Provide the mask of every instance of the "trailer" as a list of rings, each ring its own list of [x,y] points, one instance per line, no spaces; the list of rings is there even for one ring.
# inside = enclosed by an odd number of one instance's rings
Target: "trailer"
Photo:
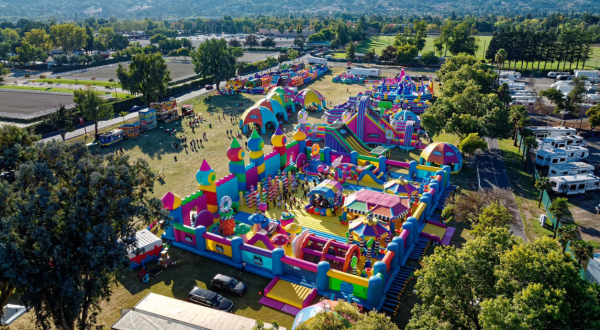
[[[368,77],[379,77],[381,73],[381,69],[363,68],[352,67],[350,70],[350,74],[353,75],[363,76]]]
[[[574,70],[574,76],[576,77],[580,77],[584,76],[587,78],[589,78],[600,77],[600,70]]]
[[[538,138],[550,137],[569,136],[573,136],[577,135],[577,130],[573,128],[566,127],[560,126],[556,127],[548,126],[529,126],[524,129],[529,130]]]
[[[535,153],[535,164],[542,166],[547,166],[563,164],[567,163],[567,155],[565,151],[561,149],[546,149],[544,150],[540,150]]]
[[[551,177],[550,180],[552,190],[558,193],[566,194],[568,195],[583,194],[587,192],[596,190],[600,189],[600,178],[590,174],[585,175],[563,176]]]
[[[563,176],[584,175],[588,174],[592,174],[595,168],[591,165],[583,162],[568,162],[564,164],[550,166],[548,173],[548,177]]]
[[[316,64],[327,65],[327,59],[323,58],[313,57],[308,57],[307,60],[308,63],[311,64]]]
[[[580,136],[560,136],[558,137],[548,137],[540,138],[536,139],[538,146],[536,149],[532,149],[531,152],[535,152],[539,150],[549,149],[562,148],[573,146],[584,146],[585,142],[584,138]]]

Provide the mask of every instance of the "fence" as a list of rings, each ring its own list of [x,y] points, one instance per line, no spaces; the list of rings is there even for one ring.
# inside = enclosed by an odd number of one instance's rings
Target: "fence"
[[[131,62],[129,61],[124,61],[126,62],[115,63],[106,65],[89,67],[75,70],[56,73],[51,74],[48,78],[55,78],[61,76],[65,76],[92,71],[102,69],[118,66],[120,63],[124,64],[128,64]],[[96,78],[96,80],[108,81],[109,78]],[[85,80],[91,80],[91,78],[82,78],[78,77],[78,79]],[[119,79],[115,79],[116,82]]]

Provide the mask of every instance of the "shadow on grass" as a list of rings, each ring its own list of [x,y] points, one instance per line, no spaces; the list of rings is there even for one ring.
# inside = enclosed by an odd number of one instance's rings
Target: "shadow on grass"
[[[501,155],[504,161],[509,180],[514,192],[517,196],[532,200],[537,200],[539,195],[538,191],[535,188],[533,180],[530,173],[528,171],[526,163],[523,161],[522,154],[511,150],[500,149]]]

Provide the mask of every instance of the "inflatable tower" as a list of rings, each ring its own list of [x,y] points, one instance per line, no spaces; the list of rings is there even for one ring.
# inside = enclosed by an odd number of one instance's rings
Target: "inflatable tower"
[[[229,160],[229,169],[230,173],[234,175],[237,179],[238,183],[238,191],[244,192],[247,190],[246,181],[246,177],[244,160],[245,152],[244,148],[241,147],[236,138],[234,138],[227,152],[227,156]]]
[[[196,174],[196,178],[199,185],[199,190],[203,191],[206,196],[207,206],[208,211],[214,214],[218,212],[218,204],[215,181],[216,181],[216,173],[204,159],[202,163]]]
[[[272,145],[275,152],[276,151],[280,156],[280,168],[284,168],[287,164],[286,153],[287,150],[286,145],[287,140],[286,136],[282,132],[280,127],[277,127],[277,128],[276,132],[272,135],[271,140]]]
[[[250,161],[254,163],[257,170],[258,180],[260,181],[264,179],[265,177],[264,150],[263,152],[264,145],[264,141],[259,135],[257,130],[254,130],[248,142],[248,148],[250,151],[249,155],[250,157]]]

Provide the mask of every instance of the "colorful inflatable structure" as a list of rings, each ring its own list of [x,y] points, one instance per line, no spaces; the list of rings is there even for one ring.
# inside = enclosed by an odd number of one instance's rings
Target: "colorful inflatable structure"
[[[449,240],[445,225],[436,223],[432,226],[444,229],[423,233],[425,227],[429,229],[429,219],[450,186],[450,166],[439,167],[420,165],[415,161],[407,163],[387,159],[387,150],[367,150],[362,141],[342,121],[327,126],[326,135],[331,130],[337,141],[336,150],[331,144],[322,149],[308,146],[310,142],[303,131],[293,133],[293,141],[289,142],[278,128],[272,137],[273,151],[264,155],[264,142],[255,130],[248,142],[250,163],[244,164],[245,152],[235,138],[227,152],[230,173],[219,180],[207,162],[203,161],[196,174],[199,190],[184,198],[168,192],[162,199],[164,207],[170,214],[170,221],[166,224],[163,238],[169,240],[173,246],[231,266],[249,272],[272,279],[260,300],[262,304],[293,314],[310,305],[317,295],[342,299],[360,304],[365,309],[381,309],[395,312],[393,308],[398,304],[398,284],[407,281],[406,263],[409,258],[418,259],[423,253],[430,238],[443,243]],[[268,219],[266,202],[275,200],[284,190],[294,186],[300,178],[289,171],[305,168],[308,157],[320,161],[324,172],[334,172],[337,180],[325,180],[308,194],[315,203],[302,212],[302,218],[316,217],[319,221],[301,220],[288,211],[282,212],[280,220]],[[380,191],[388,178],[401,178],[421,187],[420,194],[407,196],[386,194]],[[343,197],[344,185],[355,190],[355,179],[364,182],[371,180],[375,187]],[[355,220],[349,224],[336,219],[317,229],[311,227],[328,220],[322,215],[325,208],[325,216],[340,213]],[[303,180],[313,180],[306,172]],[[231,209],[240,210],[236,215],[232,214]],[[362,136],[370,134],[363,128]]]
[[[420,157],[419,163],[422,164],[430,165],[434,164],[440,166],[448,165],[452,169],[452,173],[458,173],[462,166],[462,154],[459,149],[455,146],[449,143],[441,142],[435,142],[426,147],[421,154]]]
[[[359,84],[363,84],[365,80],[365,76],[358,76],[350,74],[344,73],[341,74],[337,76],[335,76],[332,80],[332,82],[336,83],[351,84],[357,83]]]
[[[167,99],[155,102],[149,104],[149,108],[150,108],[155,110],[157,119],[162,122],[167,123],[179,119],[180,117],[176,99],[172,97]]]

